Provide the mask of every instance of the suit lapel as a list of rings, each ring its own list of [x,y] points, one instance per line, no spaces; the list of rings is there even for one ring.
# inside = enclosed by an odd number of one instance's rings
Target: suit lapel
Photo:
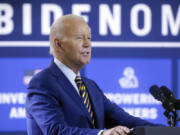
[[[67,91],[67,93],[76,104],[85,114],[90,122],[91,124],[91,119],[89,114],[81,98],[76,91],[74,87],[71,83],[63,73],[56,65],[54,62],[52,62],[49,68],[53,74],[54,75],[58,78],[58,82],[63,88],[66,93]]]

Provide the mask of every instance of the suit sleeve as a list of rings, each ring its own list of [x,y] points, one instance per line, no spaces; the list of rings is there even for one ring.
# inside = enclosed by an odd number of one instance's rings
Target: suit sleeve
[[[37,90],[33,90],[29,89],[29,92],[26,99],[26,110],[29,115],[28,117],[29,117],[33,118],[36,122],[39,128],[40,128],[44,135],[68,135],[86,135],[84,134],[93,135],[97,135],[100,130],[96,129],[81,128],[75,127],[69,127],[64,118],[63,113],[61,106],[61,104],[52,96],[48,93],[46,93],[42,91]]]
[[[116,104],[110,101],[103,93],[97,85],[95,82],[96,87],[97,86],[101,93],[103,97],[104,102],[104,106],[105,122],[105,127],[107,128],[111,128],[115,126],[120,125],[126,126],[130,128],[133,128],[139,126],[159,126],[158,124],[154,124],[147,121],[131,115],[126,112],[120,107]]]

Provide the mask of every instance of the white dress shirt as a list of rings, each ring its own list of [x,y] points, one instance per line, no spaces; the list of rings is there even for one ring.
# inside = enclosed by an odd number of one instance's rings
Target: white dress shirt
[[[55,57],[54,60],[54,62],[58,67],[64,74],[68,79],[74,87],[78,93],[79,95],[79,91],[75,81],[75,79],[77,75],[80,76],[80,75],[79,71],[78,74],[75,74],[70,68],[65,65]]]

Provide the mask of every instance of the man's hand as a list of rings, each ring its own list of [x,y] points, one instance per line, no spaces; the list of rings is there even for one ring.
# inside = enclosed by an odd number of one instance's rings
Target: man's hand
[[[130,133],[130,129],[124,126],[116,126],[116,127],[109,129],[103,131],[101,135],[126,135]]]

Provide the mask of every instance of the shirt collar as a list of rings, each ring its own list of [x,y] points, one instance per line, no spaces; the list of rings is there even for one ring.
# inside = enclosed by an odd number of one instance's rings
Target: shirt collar
[[[71,70],[73,69],[71,69],[64,64],[55,57],[54,58],[54,62],[58,67],[64,74],[73,85],[75,79],[77,75],[80,76],[80,75],[79,71],[78,74],[76,74]]]

